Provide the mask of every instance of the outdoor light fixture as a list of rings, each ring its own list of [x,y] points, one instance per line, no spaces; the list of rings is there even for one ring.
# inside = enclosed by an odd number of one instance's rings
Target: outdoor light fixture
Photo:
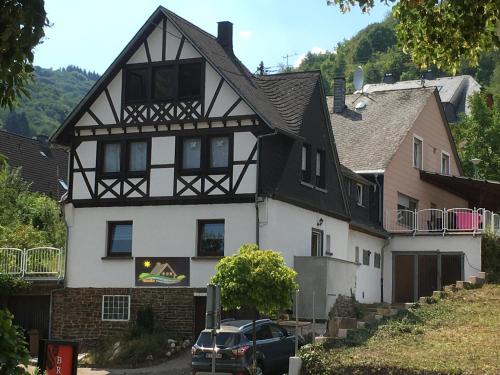
[[[323,223],[323,218],[320,218],[317,222],[317,226],[321,226]]]

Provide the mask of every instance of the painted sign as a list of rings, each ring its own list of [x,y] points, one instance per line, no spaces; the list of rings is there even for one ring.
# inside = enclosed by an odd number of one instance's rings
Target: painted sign
[[[39,367],[44,369],[46,375],[77,375],[77,357],[78,351],[77,347],[78,343],[66,341],[48,340],[43,340],[43,354],[40,359],[42,363],[39,362]]]
[[[190,258],[186,257],[135,257],[135,286],[152,287],[168,287],[189,286],[190,284],[189,278],[190,268]]]

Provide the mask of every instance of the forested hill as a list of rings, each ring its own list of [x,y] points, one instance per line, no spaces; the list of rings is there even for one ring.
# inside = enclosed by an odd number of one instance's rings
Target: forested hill
[[[420,78],[423,73],[397,45],[397,40],[394,28],[396,21],[389,17],[383,22],[369,25],[357,33],[353,38],[343,41],[336,46],[332,46],[331,51],[323,54],[308,54],[297,70],[311,70],[320,69],[326,82],[328,90],[331,91],[331,85],[333,78],[337,75],[344,74],[350,91],[352,91],[352,79],[353,73],[357,66],[362,66],[365,74],[365,83],[381,83],[385,73],[392,73],[396,80],[407,80]],[[478,67],[472,69],[464,62],[458,74],[470,74],[484,87],[488,89],[493,93],[500,94],[500,51],[486,52],[482,54]],[[431,67],[436,77],[452,75],[451,72],[439,71]]]
[[[8,109],[0,110],[0,126],[10,131],[30,137],[40,134],[52,134],[100,76],[96,73],[87,71],[76,66],[67,66],[69,67],[56,70],[35,67],[34,81],[29,87],[31,98],[22,97],[12,113]]]

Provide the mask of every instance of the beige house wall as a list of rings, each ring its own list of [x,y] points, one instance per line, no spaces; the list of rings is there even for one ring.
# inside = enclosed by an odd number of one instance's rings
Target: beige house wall
[[[450,174],[455,175],[460,175],[457,161],[452,151],[451,141],[448,135],[439,108],[439,104],[434,95],[431,95],[422,111],[417,118],[398,150],[393,157],[385,171],[384,178],[384,209],[387,213],[397,209],[398,197],[398,192],[418,200],[418,209],[430,208],[432,202],[438,208],[445,208],[468,207],[467,201],[462,198],[421,180],[418,169],[413,166],[413,135],[419,136],[423,141],[423,170],[441,173],[441,152],[446,151],[450,157]]]

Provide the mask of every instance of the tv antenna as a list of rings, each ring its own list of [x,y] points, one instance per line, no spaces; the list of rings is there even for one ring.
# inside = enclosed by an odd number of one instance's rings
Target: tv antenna
[[[284,56],[281,57],[286,60],[286,68],[289,68],[289,58],[292,57],[300,55],[299,53],[294,53],[290,54],[287,54]]]

